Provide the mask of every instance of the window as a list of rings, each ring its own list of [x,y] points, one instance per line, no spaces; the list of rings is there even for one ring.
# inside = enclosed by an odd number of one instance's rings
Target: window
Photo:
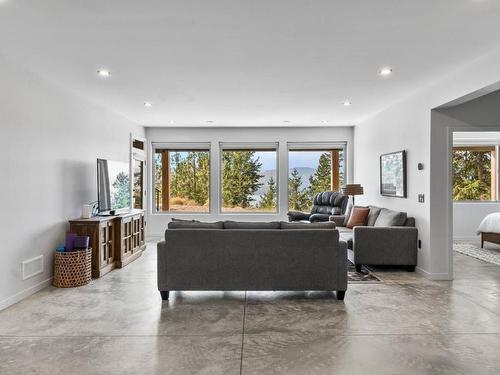
[[[277,212],[278,183],[277,178],[277,144],[269,145],[248,146],[221,144],[221,212]]]
[[[306,211],[311,208],[314,196],[319,192],[328,191],[339,191],[341,187],[345,185],[346,174],[345,173],[345,150],[344,146],[332,146],[328,148],[321,148],[311,145],[289,146],[288,162],[289,170],[288,187],[289,209],[292,210]]]
[[[135,209],[145,209],[146,187],[146,179],[145,181],[146,174],[145,167],[147,158],[145,149],[146,147],[146,139],[144,138],[135,136],[131,134],[131,154],[132,176],[132,207]]]
[[[168,148],[160,145],[154,145],[153,162],[153,170],[154,204],[153,211],[158,212],[209,212],[210,182],[210,154],[208,145],[201,146],[201,148],[177,147],[173,146]]]
[[[453,148],[452,162],[453,184],[453,200],[458,201],[496,201],[498,196],[497,179],[496,146],[462,146]]]
[[[132,158],[133,186],[133,190],[132,188],[133,196],[133,209],[144,209],[144,202],[143,198],[144,194],[144,161],[136,158]]]

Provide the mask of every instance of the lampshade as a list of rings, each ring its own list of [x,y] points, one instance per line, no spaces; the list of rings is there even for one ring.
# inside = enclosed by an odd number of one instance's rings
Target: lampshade
[[[342,189],[342,193],[345,195],[353,195],[351,196],[358,195],[363,195],[364,193],[364,191],[363,187],[359,184],[348,184]]]

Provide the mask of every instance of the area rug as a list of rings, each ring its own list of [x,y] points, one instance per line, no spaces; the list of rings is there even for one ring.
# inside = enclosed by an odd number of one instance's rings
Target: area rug
[[[362,266],[361,272],[356,272],[354,264],[348,260],[348,283],[375,283],[383,281],[376,276],[368,269],[364,266]]]
[[[483,249],[473,243],[467,242],[463,242],[455,241],[453,244],[453,248],[456,252],[493,264],[500,265],[500,252],[492,250]]]

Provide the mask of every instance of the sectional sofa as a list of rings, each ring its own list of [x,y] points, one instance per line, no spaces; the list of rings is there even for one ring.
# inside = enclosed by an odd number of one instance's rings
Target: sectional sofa
[[[354,263],[357,271],[361,270],[362,265],[380,265],[403,266],[409,271],[414,271],[417,263],[418,231],[415,225],[415,219],[407,216],[405,212],[396,211],[375,206],[368,206],[369,210],[367,225],[352,228],[346,228],[350,215],[331,215],[330,220],[335,222],[340,234],[340,240],[347,244],[349,260]]]
[[[169,291],[177,290],[315,290],[336,291],[336,299],[343,300],[347,288],[347,264],[346,243],[339,240],[339,233],[332,222],[307,224],[303,223],[273,222],[233,222],[229,221],[212,223],[175,221],[170,223],[165,233],[165,241],[158,243],[158,288],[163,299],[169,299]]]

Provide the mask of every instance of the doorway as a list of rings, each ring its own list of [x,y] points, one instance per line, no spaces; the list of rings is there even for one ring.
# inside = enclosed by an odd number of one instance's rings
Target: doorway
[[[453,147],[451,153],[452,195],[453,207],[453,262],[456,269],[463,272],[466,264],[476,264],[478,272],[489,265],[500,266],[500,234],[499,165],[498,161],[500,141],[500,132],[488,131],[453,132]],[[481,261],[475,263],[465,257],[473,258]]]

